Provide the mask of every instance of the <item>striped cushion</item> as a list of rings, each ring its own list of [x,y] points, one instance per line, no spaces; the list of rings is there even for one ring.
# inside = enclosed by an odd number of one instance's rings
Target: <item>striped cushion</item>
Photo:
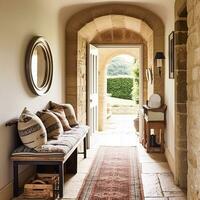
[[[18,132],[21,139],[24,145],[30,148],[36,149],[47,142],[47,135],[46,130],[42,122],[38,116],[33,113],[32,113],[25,108],[22,113],[19,119],[18,124]]]
[[[51,110],[52,113],[56,115],[59,119],[63,127],[63,130],[66,131],[71,130],[71,128],[65,114],[64,110],[61,108],[55,108]]]
[[[63,131],[64,131],[61,123],[59,119],[56,115],[51,112],[47,111],[38,111],[37,114],[38,116],[42,121],[46,129],[47,133],[48,140],[49,139],[57,139],[61,134],[62,136]]]
[[[51,101],[50,100],[50,105],[51,109],[58,108],[63,108],[66,116],[69,122],[69,125],[72,127],[76,125],[78,125],[78,121],[77,121],[74,109],[72,105],[70,104],[58,104]]]

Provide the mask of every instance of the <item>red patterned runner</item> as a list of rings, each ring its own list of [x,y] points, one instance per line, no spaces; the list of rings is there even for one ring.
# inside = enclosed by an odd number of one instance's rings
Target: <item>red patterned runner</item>
[[[91,169],[88,175],[82,188],[78,199],[81,200],[138,200],[142,199],[141,190],[140,180],[137,157],[137,152],[136,147],[100,147],[98,151],[94,161]]]

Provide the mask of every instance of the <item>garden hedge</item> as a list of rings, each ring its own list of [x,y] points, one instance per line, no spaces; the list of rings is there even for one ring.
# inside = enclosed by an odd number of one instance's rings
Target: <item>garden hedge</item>
[[[124,99],[132,99],[132,92],[133,82],[133,78],[131,77],[109,77],[111,78],[107,78],[107,93],[110,93],[112,96],[113,97]]]

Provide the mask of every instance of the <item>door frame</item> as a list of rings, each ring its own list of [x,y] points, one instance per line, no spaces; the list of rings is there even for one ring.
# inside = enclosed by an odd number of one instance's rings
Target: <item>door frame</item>
[[[143,76],[144,70],[143,72],[144,65],[143,60],[144,52],[144,45],[142,44],[102,44],[90,43],[97,48],[139,48],[140,56],[139,60],[141,68],[140,66],[139,71],[139,103],[140,109],[142,108],[144,99],[143,90]],[[141,137],[142,137],[143,133],[143,118],[140,114],[139,132]]]

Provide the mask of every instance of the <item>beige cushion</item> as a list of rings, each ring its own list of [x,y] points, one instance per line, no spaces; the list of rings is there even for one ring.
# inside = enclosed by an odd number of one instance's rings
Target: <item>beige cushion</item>
[[[50,107],[51,109],[58,108],[63,108],[68,121],[70,126],[73,126],[71,127],[78,125],[78,121],[77,121],[74,109],[72,105],[70,104],[58,104],[51,101],[50,102]]]
[[[47,140],[47,133],[45,128],[42,122],[38,116],[33,113],[32,113],[25,108],[22,113],[19,119],[18,125],[18,129],[19,135],[24,145],[30,148],[32,148],[36,149],[42,145],[46,144]]]
[[[49,139],[58,139],[59,136],[63,134],[64,131],[61,123],[59,119],[56,115],[51,112],[50,112],[47,110],[43,111],[38,111],[37,114],[38,116],[42,121],[46,129],[47,133],[48,140]]]
[[[51,109],[51,113],[52,111],[54,115],[55,114],[59,119],[63,127],[63,130],[66,131],[71,130],[71,128],[65,114],[64,110],[61,108],[53,108],[55,109]]]

